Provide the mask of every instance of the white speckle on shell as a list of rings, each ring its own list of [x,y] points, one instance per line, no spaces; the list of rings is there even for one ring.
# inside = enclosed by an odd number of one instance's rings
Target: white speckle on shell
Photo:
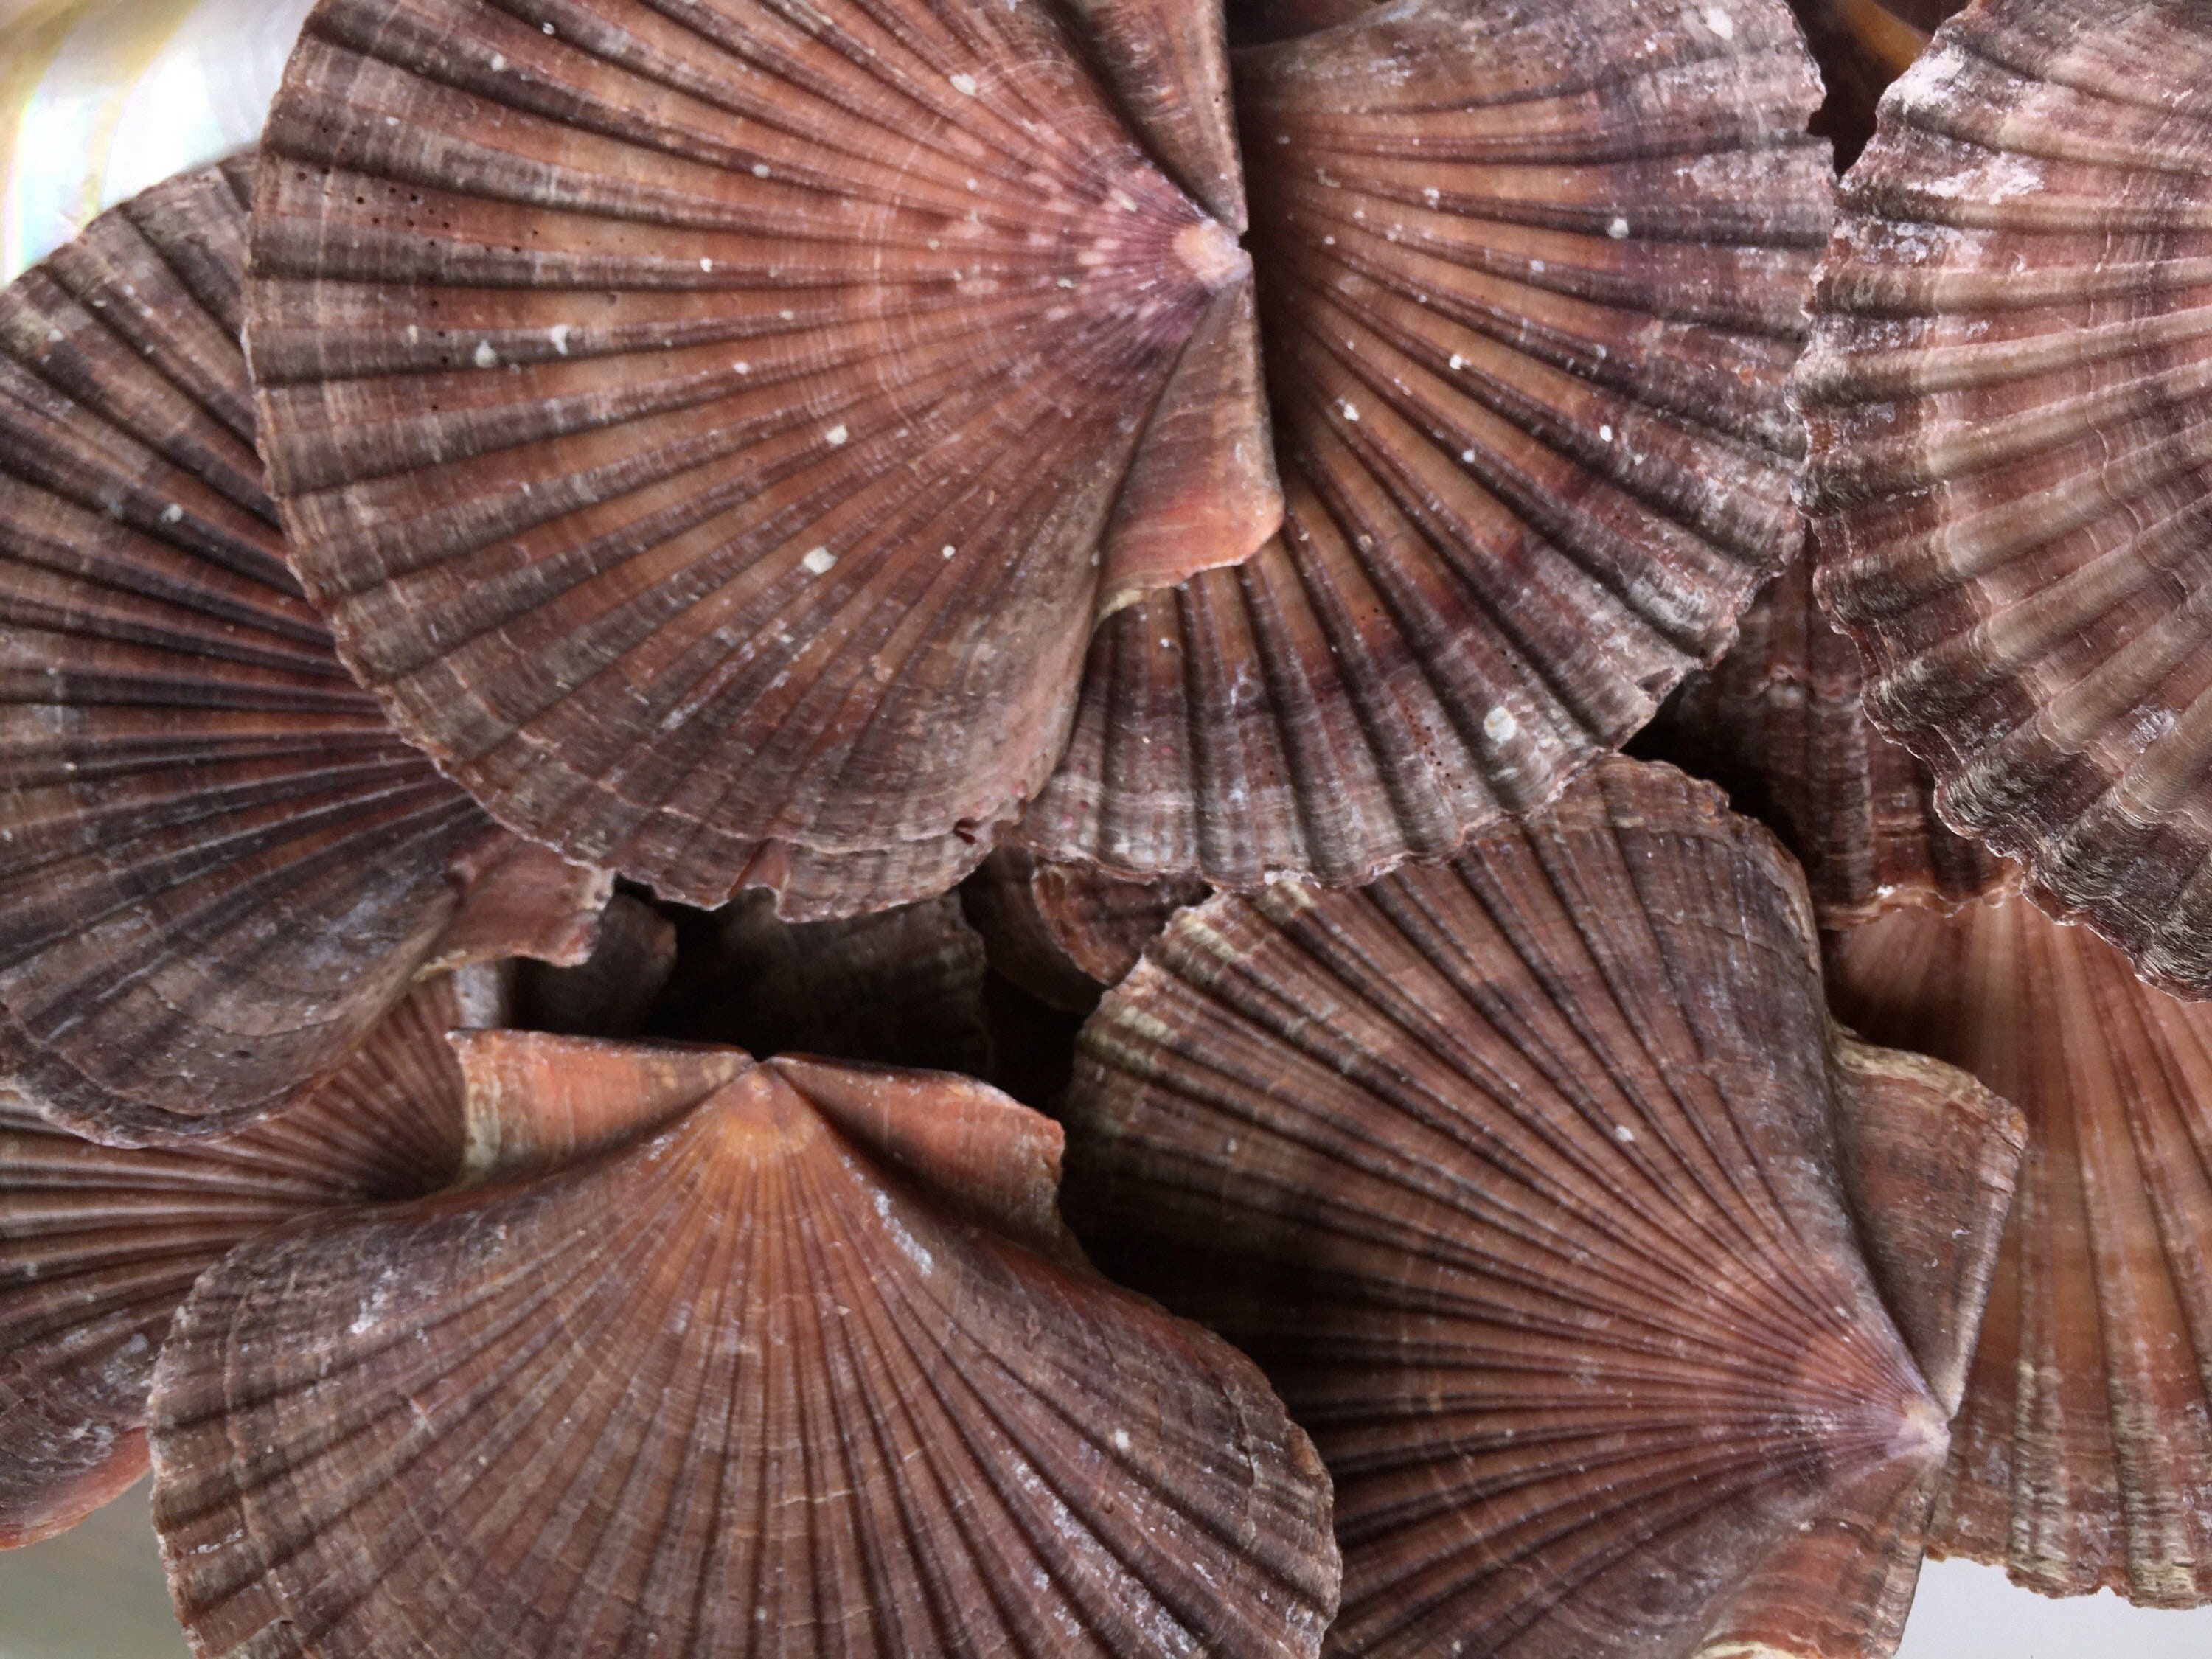
[[[818,575],[828,573],[836,563],[836,556],[824,546],[817,546],[805,554],[801,561],[802,565],[809,573]]]
[[[568,325],[555,325],[549,331],[550,338],[558,356],[565,357],[568,355],[568,341],[571,331]]]
[[[495,349],[489,340],[479,342],[475,350],[473,360],[478,368],[487,369],[498,367],[501,360]]]
[[[1483,720],[1483,731],[1495,743],[1509,742],[1518,734],[1519,728],[1516,718],[1504,707],[1497,707],[1489,711]]]
[[[1724,9],[1717,5],[1706,8],[1703,16],[1704,24],[1711,33],[1723,40],[1733,40],[1735,32],[1735,26],[1733,19]]]
[[[824,434],[825,440],[831,447],[841,447],[848,441],[850,434],[848,428],[844,423],[839,423],[830,428]]]
[[[971,98],[978,94],[979,85],[975,76],[965,73],[958,73],[949,76],[950,82],[956,91]]]
[[[1629,222],[1625,216],[1615,216],[1607,225],[1607,235],[1613,240],[1625,240],[1629,236],[1631,229]]]

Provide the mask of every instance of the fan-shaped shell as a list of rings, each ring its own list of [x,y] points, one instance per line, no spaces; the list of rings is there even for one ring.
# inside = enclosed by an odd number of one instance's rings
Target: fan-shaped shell
[[[1056,1126],[981,1085],[947,1077],[540,1037],[475,1038],[464,1062],[501,1073],[499,1110],[526,1117],[540,1084],[676,1118],[668,1127],[521,1185],[492,1186],[386,1212],[309,1224],[239,1250],[200,1283],[165,1350],[155,1394],[155,1515],[179,1608],[203,1654],[560,1656],[632,1652],[1268,1656],[1316,1653],[1335,1595],[1326,1477],[1254,1367],[1223,1342],[1095,1278],[1058,1229]]]
[[[2207,330],[2202,289],[2205,163],[2212,153],[2212,21],[2202,8],[2124,0],[2001,0],[1962,12],[1885,100],[1882,131],[1846,181],[1844,218],[1818,282],[1816,337],[1797,380],[1814,449],[1808,487],[1824,550],[1821,595],[1869,654],[1874,715],[1932,764],[1946,820],[2021,861],[2052,912],[2087,920],[2157,981],[2188,996],[2212,992],[2212,784],[2206,735],[2212,655],[2203,620],[2206,477],[2194,415]]]
[[[241,1240],[321,1207],[421,1195],[447,1184],[460,1168],[464,1126],[462,1078],[445,1036],[453,1028],[495,1023],[501,1015],[497,969],[475,967],[427,981],[380,1023],[346,1066],[304,1101],[235,1136],[172,1150],[109,1149],[58,1130],[0,1095],[0,1549],[27,1544],[70,1527],[145,1474],[144,1410],[156,1356],[172,1316],[199,1274]]]
[[[850,914],[949,890],[1042,782],[1062,743],[1094,609],[1119,580],[1101,548],[1125,474],[1179,501],[1234,472],[1206,459],[1254,422],[1178,422],[1172,442],[1137,449],[1187,343],[1249,276],[1233,234],[1204,215],[1133,144],[1055,7],[837,0],[800,15],[752,1],[325,1],[311,17],[272,114],[256,219],[251,345],[274,476],[308,588],[331,615],[348,662],[410,732],[510,825],[693,903],[720,904],[742,885],[775,888],[793,920]],[[1191,549],[1164,581],[1217,558]]]
[[[2138,1601],[2179,1607],[2212,1601],[2212,1012],[2141,984],[2123,956],[2085,929],[2059,925],[2017,898],[1967,907],[1950,917],[1905,912],[1829,939],[1831,998],[1838,1015],[1874,1041],[1908,1045],[1967,1068],[2020,1107],[2030,1127],[2027,1156],[1964,1409],[1954,1431],[1950,1470],[1934,1534],[1941,1549],[2008,1565],[2014,1578],[2047,1594],[2081,1594],[2107,1586]]]
[[[678,970],[652,1018],[655,1032],[691,1040],[737,1044],[763,1054],[799,1051],[833,1058],[983,1073],[989,1067],[990,1047],[983,1015],[986,950],[952,895],[841,921],[793,924],[777,919],[772,896],[753,892],[708,915],[685,917]]]
[[[1723,811],[1717,793],[1667,768],[1604,761],[1523,827],[1491,830],[1449,865],[1410,867],[1349,894],[1286,883],[1185,911],[1086,1024],[1069,1099],[1072,1213],[1095,1249],[1255,1352],[1332,1468],[1346,1580],[1333,1653],[1489,1656],[1881,1655],[1896,1641],[1917,1569],[1919,1542],[2021,1148],[2018,1115],[1950,1067],[1850,1042],[1827,1024],[1803,884],[1770,836]]]
[[[1818,88],[1782,0],[1654,7],[1591,0],[1529,20],[1477,0],[1438,0],[1237,58],[1277,434],[1289,501],[1275,481],[1245,258],[1132,149],[1045,7],[829,5],[812,33],[746,0],[684,8],[326,0],[313,20],[270,130],[252,337],[278,479],[307,578],[363,679],[505,821],[700,903],[765,884],[801,920],[941,891],[1041,786],[1077,718],[1069,757],[1023,834],[1048,856],[1249,884],[1279,870],[1353,880],[1548,795],[1573,767],[1634,730],[1681,672],[1716,656],[1744,599],[1793,546],[1795,433],[1779,391],[1803,328],[1797,292],[1828,222],[1828,173],[1802,127]],[[1104,0],[1075,9],[1102,67],[1169,167],[1225,212],[1212,11]],[[878,123],[919,136],[896,179],[862,162]],[[1107,618],[1078,663],[1090,601]]]
[[[1855,646],[1834,628],[1813,599],[1813,564],[1802,559],[1792,564],[1743,616],[1736,645],[1714,670],[1689,678],[1634,744],[1634,753],[1671,762],[1723,785],[1737,810],[1769,823],[1802,864],[1823,926],[1849,926],[1903,902],[1948,908],[2017,882],[2015,869],[1944,825],[1934,807],[1934,781],[1923,763],[1881,734],[1867,715],[1863,697],[1863,665]]]
[[[344,677],[323,624],[298,592],[261,479],[238,324],[244,252],[243,168],[234,164],[165,184],[109,214],[0,295],[0,1073],[42,1112],[97,1138],[120,1140],[210,1132],[280,1107],[331,1072],[421,972],[516,950],[572,960],[582,955],[609,882],[508,836],[389,729],[374,700]]]
[[[1660,5],[1601,0],[1539,7],[1426,0],[1233,54],[1272,405],[1287,509],[1284,532],[1247,562],[1153,593],[1109,618],[1095,635],[1067,755],[1018,833],[1042,856],[1249,889],[1275,872],[1354,884],[1408,858],[1449,854],[1478,826],[1546,801],[1572,771],[1642,726],[1677,679],[1723,650],[1741,606],[1798,544],[1790,483],[1802,445],[1782,391],[1806,327],[1800,297],[1830,222],[1832,186],[1825,147],[1803,133],[1820,86],[1783,0]]]
[[[1207,896],[1204,884],[1183,878],[1136,883],[1119,879],[1092,866],[1041,860],[1016,846],[997,851],[962,887],[963,910],[985,941],[990,967],[1037,999],[1065,1012],[1086,1012],[1096,1004],[1101,988],[1120,981],[1177,910]]]

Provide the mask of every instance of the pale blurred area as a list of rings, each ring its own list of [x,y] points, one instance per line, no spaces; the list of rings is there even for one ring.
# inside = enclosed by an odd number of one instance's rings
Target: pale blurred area
[[[88,218],[160,180],[244,147],[258,138],[290,48],[313,0],[0,0],[0,283],[76,234]]]
[[[0,1553],[0,1659],[190,1659],[191,1650],[171,1611],[151,1522],[149,1482],[143,1482],[70,1532],[27,1548]]]
[[[1930,1561],[1923,1566],[1914,1607],[1896,1659],[2212,1659],[2212,1607],[2181,1612],[2137,1607],[2106,1591],[2093,1596],[2054,1601],[2013,1585],[2001,1569],[1960,1560]]]

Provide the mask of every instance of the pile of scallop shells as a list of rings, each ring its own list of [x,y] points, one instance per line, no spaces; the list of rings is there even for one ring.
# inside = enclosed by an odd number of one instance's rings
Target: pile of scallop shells
[[[1992,1560],[2039,1591],[2212,1601],[2212,12],[2170,0],[319,0],[256,146],[114,206],[0,293],[0,1548],[63,1531],[145,1475],[178,1616],[204,1656],[1360,1655],[1589,1659],[1882,1659],[1899,1642],[1924,1553]]]

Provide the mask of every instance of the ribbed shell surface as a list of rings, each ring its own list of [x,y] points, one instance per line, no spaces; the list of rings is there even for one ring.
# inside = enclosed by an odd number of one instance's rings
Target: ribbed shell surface
[[[308,589],[331,615],[346,660],[442,765],[514,827],[692,903],[720,904],[742,885],[775,889],[787,917],[816,920],[929,896],[951,887],[1042,781],[1064,738],[1098,585],[1101,536],[1152,404],[1212,298],[1249,269],[1231,233],[1204,216],[1134,146],[1054,8],[963,0],[832,0],[805,9],[755,0],[325,0],[310,18],[272,115],[257,204],[250,342],[274,477]]]
[[[155,1362],[171,1318],[198,1277],[241,1240],[319,1207],[421,1195],[447,1183],[459,1169],[463,1133],[462,1081],[445,1032],[497,1018],[495,996],[481,968],[429,981],[386,1018],[344,1067],[303,1102],[236,1136],[172,1150],[113,1149],[81,1139],[0,1099],[0,1547],[16,1547],[65,1528],[137,1481],[146,1472],[145,1406]]]
[[[155,1392],[156,1515],[179,1609],[203,1654],[356,1656],[775,1655],[1312,1656],[1334,1603],[1326,1476],[1254,1367],[1222,1341],[1097,1279],[1056,1231],[1057,1128],[982,1086],[951,1078],[772,1060],[719,1084],[670,1128],[541,1178],[301,1229],[237,1252],[199,1285],[165,1352]],[[574,1085],[599,1063],[572,1042],[561,1072]],[[728,1051],[655,1064],[714,1066]]]
[[[2015,1579],[2048,1595],[2078,1595],[2108,1587],[2139,1602],[2185,1607],[2212,1601],[2212,1012],[2142,985],[2122,955],[2084,928],[2061,926],[2017,898],[1971,906],[1949,917],[1905,912],[1829,939],[1831,995],[1837,1014],[1871,1040],[1911,1047],[1967,1068],[2019,1107],[2030,1124],[2029,1148],[1964,1408],[1954,1425],[1951,1465],[1934,1533],[1941,1549],[2006,1565]]]
[[[1984,1294],[2020,1146],[2017,1116],[1958,1072],[1838,1041],[1826,1021],[1803,885],[1765,832],[1723,811],[1717,792],[1662,767],[1604,761],[1522,828],[1489,831],[1449,865],[1410,867],[1352,894],[1286,883],[1185,911],[1085,1025],[1068,1101],[1071,1216],[1109,1267],[1221,1328],[1259,1358],[1332,1468],[1346,1580],[1332,1653],[1661,1658],[1692,1653],[1885,1654],[1901,1629],[1943,1446],[1948,1389],[1930,1389],[1863,1261],[1845,1193],[1879,1192],[1864,1224],[1885,1290],[1929,1370],[1955,1388]]]
[[[1999,0],[1960,14],[1886,100],[1881,131],[1845,182],[1844,219],[1817,285],[1815,337],[1796,383],[1814,445],[1808,492],[1825,552],[1821,595],[1871,657],[1874,714],[1934,767],[1946,819],[2024,863],[2048,908],[2091,923],[2156,981],[2188,996],[2212,991],[2212,663],[2204,526],[2212,489],[2201,408],[2207,369],[2207,168],[2212,149],[2212,14],[2148,0]]]
[[[2018,882],[2015,868],[1945,826],[1934,808],[1935,781],[1923,762],[1880,732],[1864,710],[1863,661],[1856,647],[1832,624],[1813,599],[1813,562],[1800,559],[1763,593],[1741,619],[1736,645],[1715,669],[1687,678],[1632,747],[1640,756],[1668,761],[1724,786],[1737,810],[1769,823],[1802,865],[1823,926],[1845,927],[1904,902],[1950,907]]]
[[[470,867],[501,866],[512,840],[390,729],[374,699],[345,677],[325,629],[294,582],[253,446],[253,410],[238,334],[245,250],[244,165],[235,163],[165,184],[110,213],[0,295],[0,1073],[44,1113],[103,1139],[137,1140],[220,1130],[279,1107],[334,1069],[434,957],[462,912]]]
[[[1804,134],[1820,83],[1783,0],[1717,4],[1425,0],[1232,54],[1285,522],[1282,533],[1241,566],[1207,572],[1114,614],[1094,635],[1068,752],[1018,833],[1040,855],[1249,889],[1276,872],[1355,884],[1407,859],[1447,855],[1475,828],[1548,799],[1575,769],[1640,727],[1682,674],[1719,656],[1741,607],[1799,544],[1790,488],[1802,443],[1782,391],[1805,333],[1802,293],[1832,216],[1827,148]]]
[[[1039,1000],[1064,1011],[1085,1013],[1096,1004],[1100,988],[1119,981],[1177,910],[1207,897],[1206,884],[1188,878],[1137,882],[1116,878],[1094,866],[1039,860],[1017,846],[1000,848],[963,885],[963,909],[984,939],[991,968]]]

